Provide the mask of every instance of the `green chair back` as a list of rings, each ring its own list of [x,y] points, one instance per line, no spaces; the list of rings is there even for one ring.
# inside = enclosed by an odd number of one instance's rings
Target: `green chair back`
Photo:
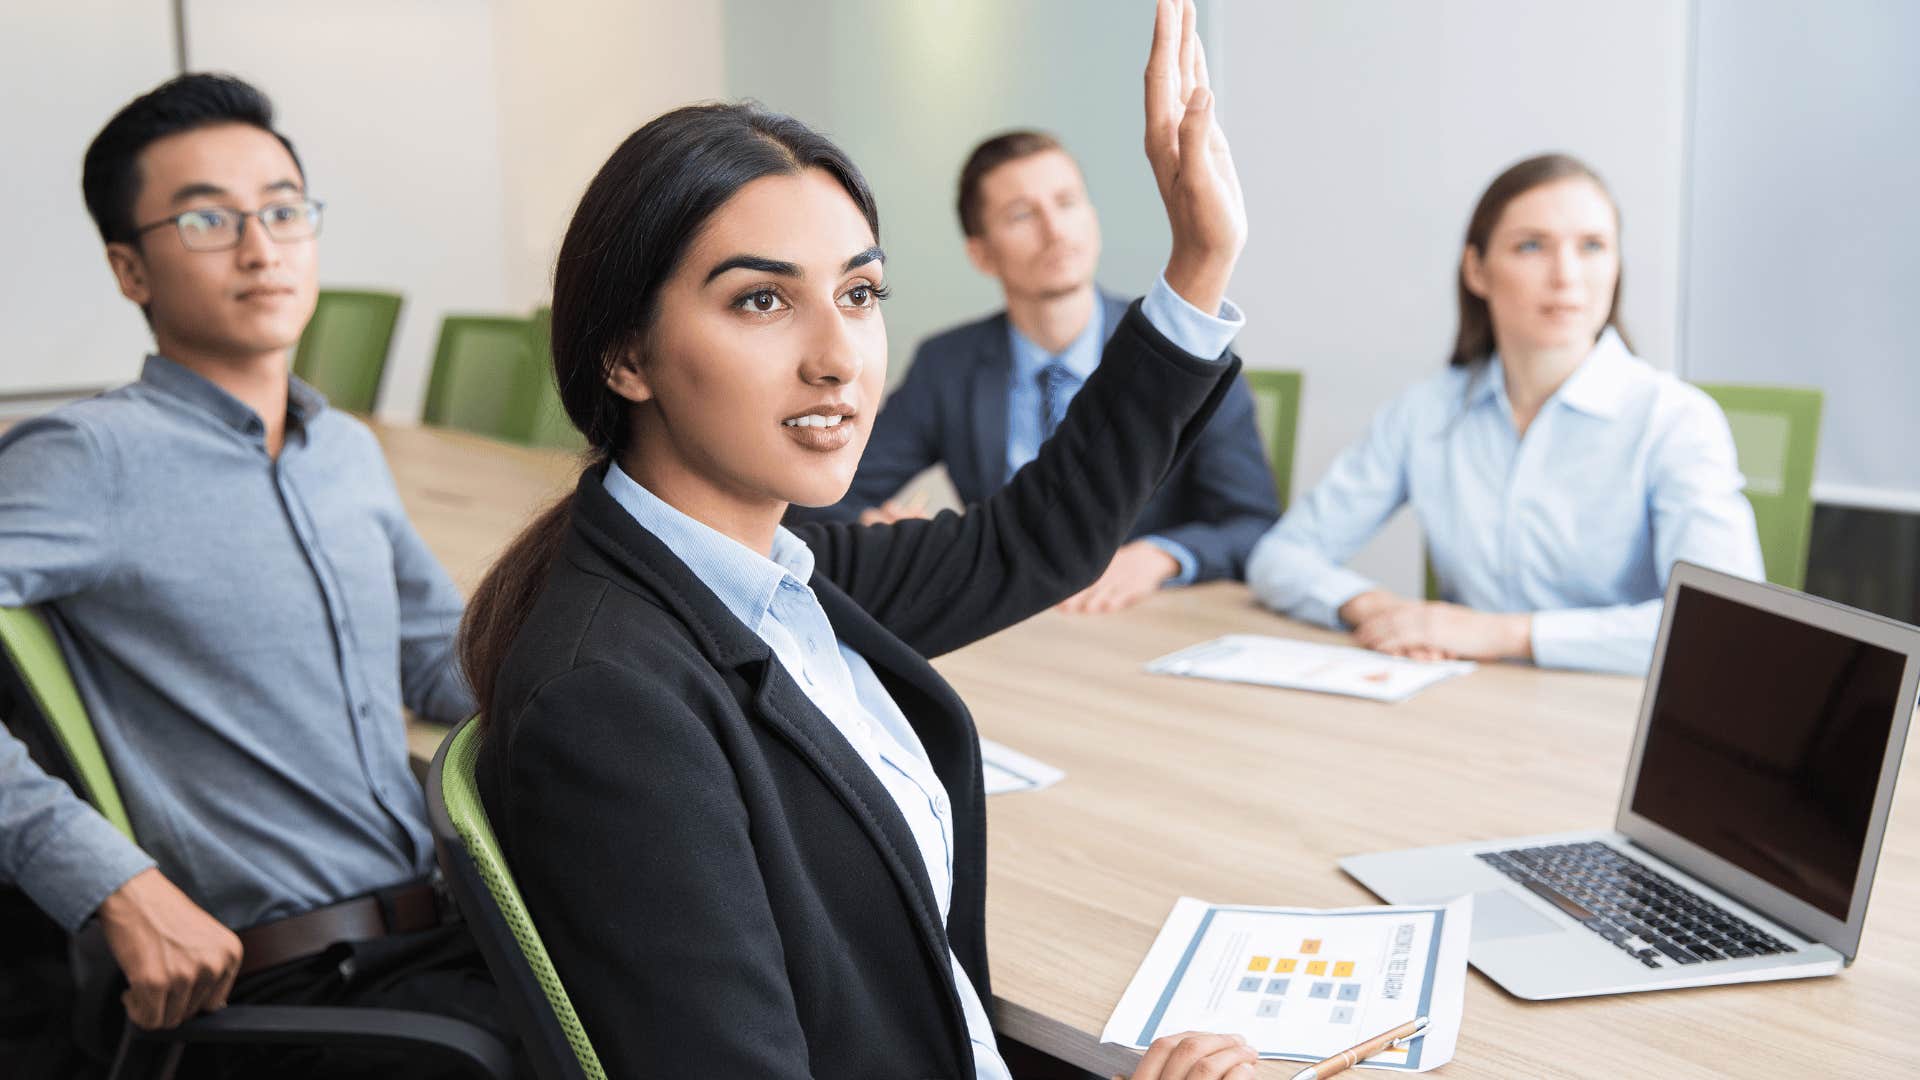
[[[1746,483],[1745,492],[1754,511],[1768,581],[1795,589],[1803,588],[1812,525],[1813,509],[1812,488],[1824,397],[1818,389],[1726,384],[1700,384],[1700,388],[1718,403],[1727,416]]]
[[[536,309],[530,321],[530,349],[536,367],[541,374],[539,396],[533,417],[528,441],[535,446],[557,448],[578,452],[586,449],[587,441],[566,415],[554,380],[551,350],[551,309],[545,306]]]
[[[0,644],[45,717],[83,790],[78,792],[129,839],[134,838],[130,820],[71,673],[50,626],[39,612],[31,608],[0,608]]]
[[[531,348],[531,328],[529,319],[503,316],[449,315],[443,320],[422,417],[430,425],[456,428],[507,441],[525,443],[530,439],[542,384],[549,378],[536,366]]]
[[[1246,370],[1244,374],[1255,400],[1256,425],[1274,476],[1279,506],[1283,512],[1289,506],[1293,463],[1296,449],[1298,416],[1303,383],[1303,374],[1296,371],[1262,370]]]
[[[574,1074],[573,1065],[589,1080],[605,1080],[606,1075],[514,882],[480,797],[474,770],[479,746],[478,727],[472,718],[458,726],[443,743],[431,767],[428,785],[429,813],[444,860],[454,838],[468,863],[449,869],[449,881],[463,905],[490,900],[492,909],[473,928],[504,992],[513,993],[530,973],[549,1012],[538,1017],[538,1031],[523,1032],[523,1046],[538,1062],[547,1058],[547,1049],[562,1035],[575,1061],[551,1063],[566,1076]],[[502,922],[517,947],[519,964],[503,965],[494,961],[494,936]],[[468,891],[467,864],[485,884],[483,898]]]
[[[299,342],[294,361],[294,373],[325,395],[334,407],[367,415],[374,410],[403,300],[399,294],[351,290],[321,290],[313,316]]]

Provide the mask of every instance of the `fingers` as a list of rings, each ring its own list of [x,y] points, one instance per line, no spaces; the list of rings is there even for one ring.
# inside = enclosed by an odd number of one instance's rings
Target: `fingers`
[[[1223,1080],[1240,1067],[1257,1061],[1257,1052],[1240,1035],[1185,1032],[1157,1039],[1149,1046],[1131,1080]]]
[[[1153,40],[1145,75],[1145,150],[1163,196],[1175,172],[1176,136],[1181,104],[1185,99],[1180,89],[1179,59],[1181,19],[1180,0],[1157,0]]]
[[[1213,96],[1210,90],[1199,87],[1186,100],[1185,113],[1178,126],[1179,173],[1181,185],[1190,187],[1207,183],[1206,176],[1211,172],[1212,163],[1207,152],[1213,120]]]
[[[1180,85],[1179,92],[1181,101],[1189,101],[1197,84],[1196,55],[1198,51],[1197,26],[1197,17],[1194,0],[1184,0],[1181,10],[1178,53]]]

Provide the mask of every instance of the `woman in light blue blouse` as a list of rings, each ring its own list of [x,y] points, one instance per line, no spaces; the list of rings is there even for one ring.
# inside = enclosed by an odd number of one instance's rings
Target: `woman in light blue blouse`
[[[1669,569],[1678,558],[1759,579],[1764,567],[1725,415],[1703,392],[1635,358],[1617,324],[1620,277],[1618,210],[1597,175],[1573,157],[1546,155],[1519,162],[1490,184],[1471,217],[1458,276],[1460,326],[1449,369],[1412,387],[1379,411],[1362,440],[1342,453],[1323,480],[1261,540],[1249,561],[1249,581],[1265,604],[1295,617],[1352,629],[1361,645],[1412,658],[1530,659],[1542,666],[1639,673],[1648,668]],[[1405,502],[1417,513],[1443,599],[1427,603],[1398,596],[1343,566]]]

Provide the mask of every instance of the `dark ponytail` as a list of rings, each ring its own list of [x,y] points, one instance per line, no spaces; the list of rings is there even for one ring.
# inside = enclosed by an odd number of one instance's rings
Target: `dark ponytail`
[[[821,168],[834,177],[859,207],[878,238],[878,211],[863,176],[838,147],[800,122],[750,103],[690,105],[659,116],[626,139],[590,183],[568,227],[556,264],[552,308],[552,372],[567,416],[590,444],[587,473],[598,476],[628,445],[634,405],[608,388],[607,379],[617,361],[643,344],[655,317],[659,292],[708,218],[751,180]],[[570,531],[572,495],[541,512],[498,559],[470,600],[461,628],[460,655],[483,718],[495,712],[495,685],[527,614],[540,593]]]

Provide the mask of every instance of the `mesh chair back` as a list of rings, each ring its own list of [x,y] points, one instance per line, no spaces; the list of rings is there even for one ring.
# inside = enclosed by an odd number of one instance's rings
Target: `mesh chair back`
[[[515,317],[448,315],[443,321],[422,419],[430,425],[456,428],[507,441],[525,443],[530,436],[545,374],[537,368],[531,350],[529,320]]]
[[[299,342],[294,361],[294,373],[326,396],[334,407],[367,415],[374,410],[403,298],[394,293],[348,290],[321,290],[313,316]]]
[[[1274,476],[1279,505],[1283,513],[1289,504],[1293,462],[1296,448],[1298,416],[1303,383],[1302,373],[1295,371],[1247,370],[1244,374],[1255,399],[1256,424]]]
[[[130,840],[133,836],[130,820],[95,732],[51,626],[38,610],[30,608],[0,608],[0,641],[16,673],[38,707],[81,789],[79,793]]]
[[[443,869],[520,1032],[524,1048],[543,1076],[604,1080],[606,1075],[517,889],[481,801],[475,775],[479,730],[471,719],[458,726],[441,745],[430,770],[427,796],[429,815]]]
[[[1740,468],[1746,479],[1745,493],[1754,510],[1768,581],[1800,590],[1804,583],[1813,516],[1812,489],[1824,397],[1818,389],[1725,384],[1699,384],[1724,410],[1735,442]]]
[[[540,391],[533,417],[528,441],[535,446],[581,451],[587,447],[585,438],[567,417],[555,385],[551,349],[551,308],[539,307],[530,319],[530,350],[540,377]]]

